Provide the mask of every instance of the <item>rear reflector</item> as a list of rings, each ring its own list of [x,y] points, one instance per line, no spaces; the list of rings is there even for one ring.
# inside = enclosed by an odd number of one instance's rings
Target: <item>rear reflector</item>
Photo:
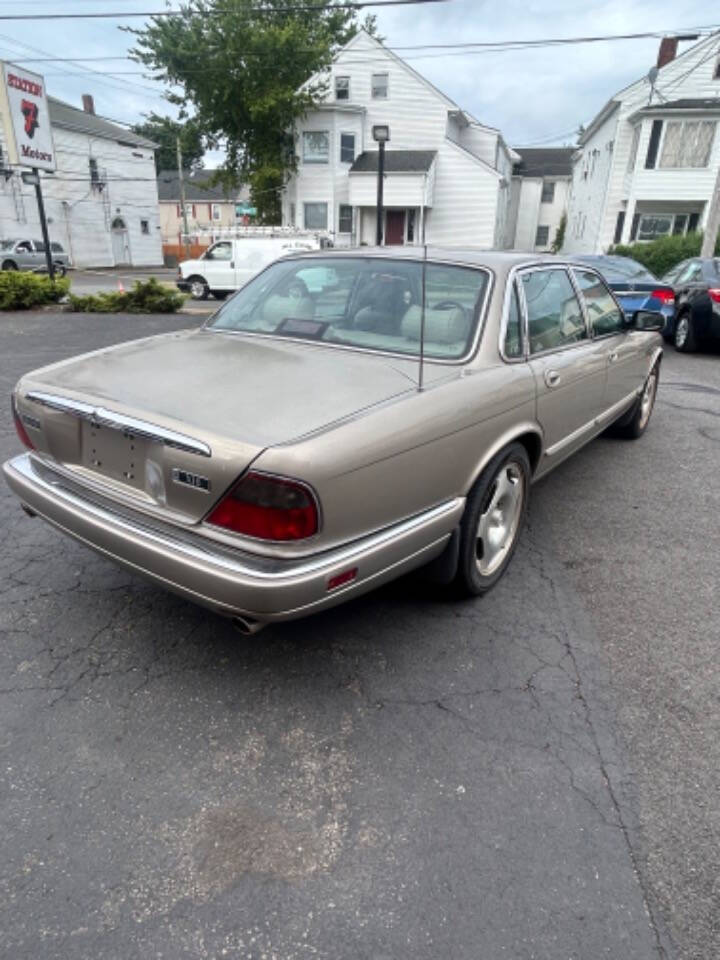
[[[651,298],[656,299],[668,304],[674,303],[675,298],[673,290],[667,289],[656,289],[651,294]]]
[[[28,435],[19,413],[17,409],[15,397],[16,396],[12,395],[11,402],[12,413],[16,431],[21,442],[29,449],[34,450],[34,446]]]
[[[712,301],[716,303],[720,303],[720,288],[710,288],[708,291],[710,297]]]
[[[327,590],[331,591],[353,581],[356,577],[358,572],[358,568],[352,568],[330,578],[327,585]]]
[[[274,541],[292,541],[304,539],[316,533],[319,527],[319,513],[316,499],[312,490],[302,482],[249,471],[213,509],[206,518],[207,523],[253,538]]]

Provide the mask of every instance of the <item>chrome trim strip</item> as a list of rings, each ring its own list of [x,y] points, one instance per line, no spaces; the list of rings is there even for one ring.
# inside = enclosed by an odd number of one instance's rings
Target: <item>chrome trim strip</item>
[[[458,497],[385,529],[340,547],[307,558],[283,559],[252,555],[246,552],[231,550],[237,557],[229,556],[229,549],[212,549],[218,547],[212,540],[204,543],[201,535],[192,535],[193,544],[188,533],[179,531],[179,536],[158,531],[139,518],[138,522],[99,506],[94,502],[66,489],[63,485],[43,478],[35,467],[32,454],[22,454],[4,465],[5,471],[15,471],[20,477],[38,487],[43,492],[78,509],[101,523],[110,523],[116,527],[140,534],[149,541],[165,549],[205,563],[209,562],[234,574],[250,576],[258,580],[277,582],[333,568],[339,564],[352,561],[367,551],[383,546],[414,532],[425,525],[460,512],[464,504],[464,498]],[[50,469],[43,463],[45,470]]]
[[[633,391],[625,397],[611,406],[587,423],[578,428],[566,437],[547,448],[544,456],[553,456],[572,444],[594,428],[600,426],[605,422],[611,420],[616,414],[620,414],[642,391],[642,386]]]
[[[96,407],[90,404],[60,396],[39,391],[29,391],[26,396],[28,400],[59,411],[115,429],[125,430],[132,434],[160,442],[167,446],[206,457],[213,455],[211,449],[207,444],[188,436],[136,418],[117,413],[101,406]]]

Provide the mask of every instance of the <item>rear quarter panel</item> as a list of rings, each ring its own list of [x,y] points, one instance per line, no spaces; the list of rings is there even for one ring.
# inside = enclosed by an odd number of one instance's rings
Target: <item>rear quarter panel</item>
[[[484,464],[511,438],[528,430],[538,430],[535,420],[535,384],[531,373],[525,364],[510,365],[498,364],[493,367],[452,372],[447,379],[420,392],[413,393],[330,430],[284,446],[271,447],[260,456],[253,467],[282,475],[301,478],[312,484],[321,499],[322,528],[312,548],[329,547],[380,529],[452,498],[466,495]]]

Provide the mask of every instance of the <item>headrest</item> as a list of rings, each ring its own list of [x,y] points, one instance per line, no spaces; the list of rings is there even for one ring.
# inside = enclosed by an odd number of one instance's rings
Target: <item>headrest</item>
[[[314,302],[309,298],[298,298],[273,295],[266,300],[262,309],[263,320],[276,325],[286,318],[294,318],[311,319],[314,314]]]
[[[469,322],[464,311],[459,307],[454,307],[447,309],[425,308],[425,329],[424,334],[425,340],[442,344],[452,344],[466,340],[469,332]],[[404,337],[413,340],[420,340],[421,330],[422,308],[418,305],[412,305],[405,314],[401,323],[401,332]]]

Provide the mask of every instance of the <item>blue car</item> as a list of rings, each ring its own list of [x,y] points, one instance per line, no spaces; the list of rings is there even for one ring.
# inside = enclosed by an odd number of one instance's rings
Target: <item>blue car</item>
[[[656,278],[646,267],[629,257],[606,255],[578,255],[571,259],[593,266],[601,274],[625,312],[629,314],[641,309],[660,312],[666,317],[662,335],[668,341],[672,340],[674,335],[675,293],[673,286]]]

